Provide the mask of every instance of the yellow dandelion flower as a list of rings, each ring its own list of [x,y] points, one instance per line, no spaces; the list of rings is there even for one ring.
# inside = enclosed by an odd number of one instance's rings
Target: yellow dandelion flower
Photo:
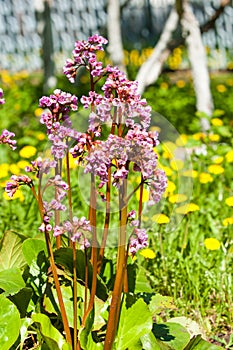
[[[208,171],[212,174],[218,175],[224,173],[224,168],[221,166],[217,164],[213,164],[213,165],[208,166]]]
[[[224,158],[223,156],[216,156],[218,157],[214,157],[213,162],[216,164],[221,164],[223,162]]]
[[[183,169],[184,165],[184,162],[182,160],[178,159],[173,159],[175,160],[171,160],[170,163],[172,169],[176,171],[178,171],[182,169]]]
[[[10,164],[9,167],[9,171],[13,174],[17,175],[20,174],[20,170],[21,170],[17,164]]]
[[[169,217],[164,214],[160,213],[162,214],[156,214],[152,216],[152,221],[157,223],[158,224],[165,224],[170,222],[170,221]]]
[[[25,160],[21,160],[17,162],[17,166],[21,169],[25,169],[25,167],[30,165],[31,164],[27,161]]]
[[[185,134],[181,134],[176,140],[176,145],[180,147],[181,147],[187,144],[188,138],[189,137]]]
[[[37,150],[34,146],[27,145],[29,146],[25,146],[19,151],[19,155],[23,158],[30,158],[34,156],[36,154]]]
[[[229,151],[228,151],[225,156],[226,157],[226,161],[229,163],[233,162],[233,150]]]
[[[183,202],[187,200],[187,196],[184,194],[176,194],[169,196],[169,202],[174,204],[175,203],[179,203]]]
[[[223,221],[223,225],[226,226],[233,225],[233,217],[228,217],[230,218],[225,218]]]
[[[221,119],[217,118],[212,118],[211,120],[211,124],[214,126],[222,126],[223,125],[223,121]]]
[[[140,255],[141,255],[145,258],[150,259],[154,259],[156,256],[155,252],[149,248],[146,248],[140,251]]]
[[[191,212],[198,211],[200,210],[200,207],[194,203],[190,203],[185,205],[184,205],[177,208],[175,209],[176,213],[185,215]]]
[[[36,108],[34,112],[34,114],[36,117],[40,117],[43,112],[43,109],[41,108]]]
[[[200,133],[196,133],[192,135],[192,138],[195,140],[199,141],[200,140],[204,140],[206,138],[206,134],[202,132],[198,132]]]
[[[165,90],[168,89],[169,85],[165,82],[163,82],[160,84],[160,88]]]
[[[5,163],[1,164],[0,165],[0,178],[4,178],[8,176],[9,166],[9,164]]]
[[[216,250],[220,249],[220,241],[218,239],[214,238],[206,238],[204,241],[204,243],[205,247],[209,250]]]
[[[222,93],[226,92],[227,89],[225,85],[221,84],[218,84],[216,87],[217,91],[221,93]]]
[[[233,196],[232,196],[230,197],[229,197],[225,199],[225,203],[229,206],[233,206]]]
[[[184,80],[179,80],[176,82],[176,86],[179,88],[184,88],[186,84]]]
[[[143,189],[143,193],[142,200],[143,203],[146,202],[150,201],[149,200],[149,191],[147,189]],[[136,197],[139,202],[140,199],[140,189],[138,189],[136,193]]]
[[[205,184],[213,181],[213,178],[209,173],[203,172],[201,174],[200,172],[199,179],[200,183]]]
[[[212,134],[212,133],[208,135],[210,141],[214,142],[218,142],[220,139],[220,135],[216,134]]]
[[[43,133],[38,133],[36,136],[36,137],[39,141],[43,141],[46,137],[47,136]]]
[[[198,173],[197,171],[192,169],[190,169],[183,171],[181,174],[182,176],[187,177],[197,178],[198,174]]]

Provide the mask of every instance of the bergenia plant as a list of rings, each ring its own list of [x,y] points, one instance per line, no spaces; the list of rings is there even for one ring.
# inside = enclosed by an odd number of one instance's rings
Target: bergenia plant
[[[29,174],[34,172],[36,176],[31,179],[26,175],[13,175],[6,186],[6,191],[10,198],[21,185],[26,185],[31,188],[38,203],[41,219],[39,231],[45,235],[54,282],[56,289],[66,340],[74,350],[86,348],[85,335],[91,332],[93,322],[89,321],[95,317],[95,306],[98,282],[103,274],[103,263],[111,232],[112,221],[117,222],[117,254],[114,283],[110,291],[108,313],[103,325],[104,333],[96,342],[101,342],[105,350],[113,348],[119,322],[123,297],[128,291],[128,277],[127,262],[136,255],[138,250],[148,246],[148,235],[142,223],[143,201],[143,190],[149,190],[149,206],[159,202],[167,186],[166,174],[158,168],[158,157],[154,148],[159,144],[157,132],[149,131],[151,110],[146,101],[137,93],[137,82],[128,80],[125,74],[116,67],[108,65],[104,67],[102,62],[98,61],[97,54],[108,41],[100,35],[93,35],[86,41],[76,41],[72,59],[67,59],[64,68],[64,73],[71,83],[75,82],[77,73],[80,68],[85,68],[90,79],[90,90],[88,96],[82,96],[79,103],[89,113],[87,132],[81,132],[73,128],[71,119],[78,109],[78,100],[76,96],[57,89],[49,97],[43,96],[39,102],[39,106],[44,109],[40,122],[45,126],[51,146],[51,158],[47,159],[38,158],[25,169]],[[72,250],[73,268],[72,282],[73,294],[73,325],[69,324],[54,253],[65,248]],[[74,203],[74,190],[77,180],[71,173],[70,164],[71,155],[75,160],[77,167],[87,179],[84,187],[90,187],[89,209],[86,218]],[[83,250],[85,266],[84,284],[85,288],[82,312],[80,317],[77,301],[80,297],[78,293],[77,268],[76,260],[79,250]],[[13,148],[15,143],[9,139],[13,134],[4,131],[1,137],[1,142],[7,142]],[[98,201],[103,201],[105,216],[98,214]],[[46,194],[49,190],[54,195],[47,200]],[[135,195],[137,191],[139,193],[138,202]],[[68,215],[62,220],[64,211]],[[35,178],[39,185],[34,186]],[[117,210],[115,205],[117,197]]]

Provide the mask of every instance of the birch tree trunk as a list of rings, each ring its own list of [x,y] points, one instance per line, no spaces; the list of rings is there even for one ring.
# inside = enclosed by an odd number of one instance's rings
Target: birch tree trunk
[[[167,20],[163,31],[158,42],[155,47],[151,55],[148,59],[140,68],[136,77],[136,79],[138,82],[138,91],[141,95],[148,84],[149,85],[155,82],[158,78],[162,70],[164,63],[170,54],[170,50],[168,47],[169,42],[171,41],[173,32],[177,29],[178,23],[179,18],[175,8],[173,8]]]
[[[200,28],[197,20],[188,1],[184,0],[183,3],[183,13],[181,21],[183,32],[183,36],[185,34],[188,53],[188,56],[190,61],[194,85],[195,92],[196,96],[196,107],[197,111],[203,112],[209,116],[211,116],[213,111],[213,102],[210,87],[210,79],[208,70],[206,53],[205,48],[202,41]],[[201,124],[202,130],[209,130],[209,121],[205,118],[201,118]]]
[[[119,0],[109,0],[108,2],[107,15],[107,28],[109,44],[108,47],[108,51],[111,59],[113,63],[113,65],[117,65],[122,71],[126,71],[124,63],[124,56],[122,40],[121,31],[120,8]]]

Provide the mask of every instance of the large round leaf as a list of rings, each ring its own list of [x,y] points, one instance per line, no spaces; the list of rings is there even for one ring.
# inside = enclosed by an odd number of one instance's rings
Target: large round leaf
[[[18,337],[20,329],[20,316],[18,311],[16,307],[12,302],[2,295],[0,295],[0,349],[3,350],[9,350],[12,345],[14,344]]]

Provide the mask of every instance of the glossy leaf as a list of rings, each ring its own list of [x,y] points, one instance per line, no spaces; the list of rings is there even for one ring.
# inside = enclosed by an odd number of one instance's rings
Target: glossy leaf
[[[166,348],[174,350],[183,350],[190,340],[190,335],[188,331],[182,326],[179,324],[167,322],[163,324],[153,324],[153,328],[152,330],[157,340],[159,345],[163,348],[166,349]]]
[[[43,314],[39,313],[35,314],[36,313],[32,314],[32,320],[37,323],[39,324],[39,328],[44,341],[50,350],[64,350],[65,346],[68,350],[66,343],[67,344],[64,338],[60,332],[52,325],[50,320],[49,317]]]
[[[19,268],[11,268],[9,269],[0,271],[0,288],[4,290],[6,292],[3,294],[7,295],[10,295],[15,294],[25,287],[25,283],[22,277],[21,272]]]
[[[3,350],[9,350],[13,344],[14,344],[17,339],[19,335],[20,327],[21,323],[20,322],[20,316],[16,306],[9,300],[4,296],[0,294],[0,349]]]
[[[124,350],[131,346],[135,343],[144,335],[150,332],[152,327],[152,319],[151,314],[146,303],[142,299],[138,299],[135,304],[134,304],[128,309],[126,309],[125,303],[122,307],[121,311],[119,327],[117,335],[116,344],[116,350]]]
[[[147,275],[148,272],[142,267],[141,266],[137,272],[136,282],[135,289],[135,293],[141,293],[139,292],[146,293],[152,293],[152,289],[148,280]]]
[[[33,238],[29,238],[24,241],[22,245],[22,249],[25,260],[26,260],[28,265],[30,266],[33,260],[36,260],[38,255],[40,251],[46,251],[46,243],[42,240]]]
[[[80,329],[79,334],[80,344],[82,349],[85,350],[89,350],[87,346],[88,344],[88,338],[91,337],[91,332],[94,321],[94,309],[92,309],[89,313],[86,320],[85,327]]]
[[[0,271],[1,271],[12,268],[13,267],[17,268],[22,268],[26,263],[24,256],[22,252],[22,244],[23,240],[17,234],[10,231],[9,231],[5,233],[1,242],[0,259]]]

